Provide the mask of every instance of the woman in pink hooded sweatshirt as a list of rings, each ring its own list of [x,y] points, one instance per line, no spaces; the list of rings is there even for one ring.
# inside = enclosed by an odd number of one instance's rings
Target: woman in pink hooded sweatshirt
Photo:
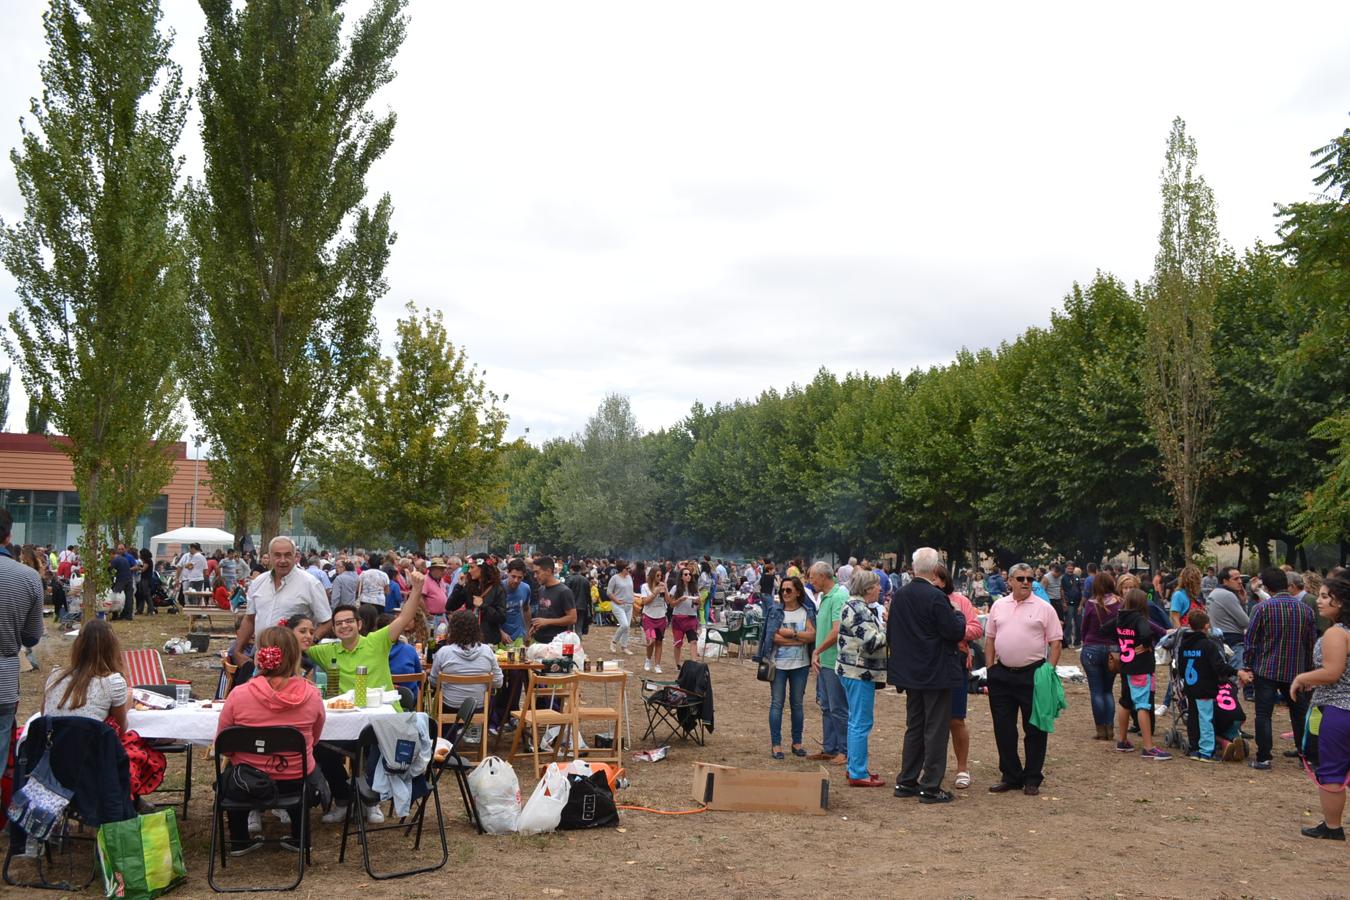
[[[269,755],[237,753],[231,755],[231,763],[252,765],[272,777],[280,795],[297,794],[302,790],[302,770],[316,771],[313,755],[314,744],[319,740],[326,718],[326,709],[316,687],[301,676],[301,650],[295,634],[288,628],[273,625],[259,635],[254,660],[259,675],[231,690],[219,718],[218,732],[232,726],[270,727],[285,726],[296,728],[304,737],[306,747],[304,765],[296,753]],[[251,841],[248,832],[248,812],[230,810],[228,814],[231,855],[240,856],[260,846],[261,840]],[[282,841],[282,846],[293,851],[299,851],[300,816],[290,816],[291,839]]]

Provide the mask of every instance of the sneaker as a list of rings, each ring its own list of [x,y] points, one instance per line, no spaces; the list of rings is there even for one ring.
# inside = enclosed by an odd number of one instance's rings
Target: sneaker
[[[1264,771],[1272,769],[1272,764],[1270,760],[1263,760],[1253,759],[1248,762],[1248,765],[1251,769]]]
[[[1342,841],[1346,841],[1344,827],[1332,828],[1328,827],[1324,821],[1313,827],[1306,827],[1301,829],[1301,833],[1306,837]]]
[[[655,674],[663,674],[663,671],[660,665],[654,665],[653,670]]]
[[[652,663],[651,659],[645,659],[644,662],[644,671],[652,671]]]
[[[1211,763],[1217,762],[1218,758],[1211,754],[1205,754],[1195,750],[1186,757],[1190,760],[1198,762]]]
[[[366,812],[366,818],[367,824],[374,825],[379,825],[385,823],[385,817],[378,805],[373,805],[368,808]]]
[[[617,652],[615,643],[612,639],[609,643],[609,650],[611,654]]]
[[[1150,749],[1146,749],[1141,752],[1141,758],[1146,760],[1161,761],[1166,761],[1172,759],[1172,755],[1159,747],[1155,747]]]
[[[335,803],[330,810],[321,817],[321,821],[326,824],[339,824],[344,822],[349,808],[345,805]]]
[[[489,735],[495,737],[500,735],[501,731],[501,727],[493,725],[488,728]]]
[[[291,820],[288,811],[283,809],[271,810],[273,816],[278,820],[280,824],[289,825]]]
[[[627,655],[634,655],[632,650],[625,646],[623,649],[623,653]]]
[[[1126,740],[1127,741],[1118,741],[1115,746],[1115,750],[1119,752],[1131,752],[1134,750],[1134,746],[1130,741]]]
[[[262,832],[261,813],[257,810],[249,811],[247,823],[247,830],[250,835],[260,835]]]
[[[260,838],[253,840],[249,843],[241,847],[238,847],[229,851],[231,857],[240,857],[252,852],[263,846],[263,840]]]

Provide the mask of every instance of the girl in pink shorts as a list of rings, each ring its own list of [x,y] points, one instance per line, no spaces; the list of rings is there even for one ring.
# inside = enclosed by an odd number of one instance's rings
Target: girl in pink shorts
[[[671,622],[675,667],[680,669],[682,648],[687,637],[693,650],[692,656],[696,654],[699,629],[698,608],[700,601],[700,595],[697,584],[698,576],[692,567],[686,566],[680,570],[677,581],[670,593],[670,601],[673,613]]]
[[[642,610],[641,625],[646,644],[646,659],[644,663],[644,670],[662,674],[661,661],[664,639],[667,623],[667,591],[661,567],[653,565],[648,574],[647,583],[643,586],[641,594],[644,599]]]

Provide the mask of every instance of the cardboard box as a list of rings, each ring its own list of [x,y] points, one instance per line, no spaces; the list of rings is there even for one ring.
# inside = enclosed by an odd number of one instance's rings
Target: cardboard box
[[[812,771],[788,772],[773,770],[752,770],[699,762],[694,764],[693,799],[706,805],[708,809],[719,811],[766,812],[823,815],[828,808],[829,774],[823,766]]]

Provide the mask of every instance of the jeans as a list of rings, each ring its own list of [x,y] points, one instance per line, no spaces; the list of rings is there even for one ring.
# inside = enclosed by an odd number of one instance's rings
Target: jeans
[[[0,704],[0,770],[4,769],[7,764],[11,738],[17,710],[17,703]]]
[[[1082,639],[1081,630],[1081,605],[1077,603],[1068,604],[1063,629],[1064,633],[1063,644],[1070,647],[1079,645]]]
[[[1115,704],[1113,693],[1116,674],[1110,671],[1107,664],[1110,648],[1105,645],[1084,645],[1081,654],[1081,661],[1089,686],[1094,724],[1098,726],[1111,726],[1114,720]]]
[[[1239,632],[1231,635],[1226,633],[1222,635],[1223,642],[1228,647],[1233,650],[1233,656],[1230,662],[1234,669],[1242,670],[1245,656],[1245,638],[1244,633]]]
[[[631,624],[632,607],[612,603],[612,611],[618,623],[618,627],[611,640],[618,647],[626,649],[629,641]]]
[[[803,699],[809,672],[809,665],[791,669],[777,669],[771,687],[771,701],[769,711],[769,727],[772,746],[781,746],[781,730],[783,707],[786,694],[791,706],[791,727],[792,745],[797,746],[802,744],[804,725],[804,708]]]
[[[1255,733],[1258,761],[1271,761],[1273,747],[1272,720],[1277,698],[1283,698],[1287,703],[1296,747],[1303,748],[1303,732],[1308,710],[1308,694],[1304,693],[1291,698],[1288,683],[1279,682],[1255,675]]]
[[[873,726],[874,701],[876,690],[873,682],[845,677],[841,680],[847,700],[848,713],[847,736],[848,778],[866,781],[870,776],[868,765],[870,732]]]
[[[833,669],[822,667],[817,676],[816,699],[822,711],[823,752],[833,755],[845,754],[847,750],[848,718],[848,702],[840,677]]]

